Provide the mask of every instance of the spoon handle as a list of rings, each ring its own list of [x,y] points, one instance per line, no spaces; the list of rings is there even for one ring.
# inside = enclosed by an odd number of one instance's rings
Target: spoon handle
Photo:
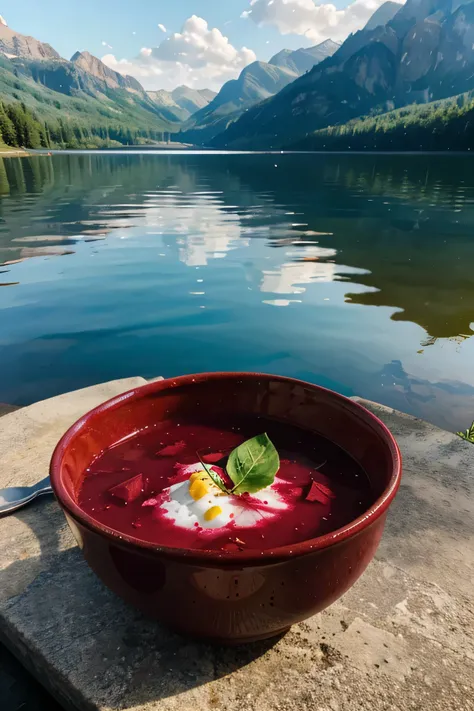
[[[30,488],[31,492],[37,495],[48,494],[53,492],[51,485],[50,479],[49,475],[42,480]]]
[[[6,515],[15,511],[26,505],[39,496],[53,493],[49,476],[34,485],[29,487],[11,487],[0,490],[0,516]]]

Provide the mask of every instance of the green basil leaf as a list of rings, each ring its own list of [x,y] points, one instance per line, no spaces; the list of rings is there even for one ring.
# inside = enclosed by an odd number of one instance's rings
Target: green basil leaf
[[[232,451],[229,457],[227,465],[227,473],[234,484],[233,494],[255,493],[272,484],[280,466],[279,454],[266,433],[257,436],[245,442]]]
[[[202,461],[201,457],[198,456],[201,464],[203,468],[212,480],[224,493],[228,494],[232,493],[228,489],[224,481],[220,475],[212,469],[212,466],[208,465]]]

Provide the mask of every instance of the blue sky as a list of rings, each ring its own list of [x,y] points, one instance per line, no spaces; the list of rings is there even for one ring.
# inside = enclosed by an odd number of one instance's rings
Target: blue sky
[[[216,88],[229,78],[236,77],[245,64],[256,59],[266,60],[286,46],[291,49],[315,44],[330,36],[339,40],[363,24],[383,0],[335,0],[334,4],[318,5],[312,0],[134,0],[24,0],[2,0],[0,11],[11,28],[50,43],[62,56],[69,58],[77,50],[87,49],[94,55],[106,58],[106,63],[120,71],[135,75],[148,89],[172,88],[173,83],[183,81],[197,87],[210,86]],[[190,23],[185,31],[186,23],[193,15],[199,17],[199,22]],[[177,40],[173,39],[173,33],[179,33]],[[181,50],[191,48],[190,54]],[[167,31],[158,28],[160,23]],[[341,11],[335,12],[334,5]]]
[[[285,46],[296,48],[302,45],[302,38],[296,34],[284,39],[277,29],[270,27],[260,27],[239,17],[249,6],[248,0],[137,0],[46,0],[3,0],[0,11],[11,28],[52,44],[62,56],[68,58],[78,49],[86,49],[95,54],[105,53],[101,41],[108,41],[117,56],[126,57],[136,56],[142,47],[153,47],[164,38],[156,27],[160,22],[171,32],[179,32],[185,20],[195,14],[205,19],[210,26],[219,28],[235,47],[245,45],[254,50],[259,59],[267,59]]]

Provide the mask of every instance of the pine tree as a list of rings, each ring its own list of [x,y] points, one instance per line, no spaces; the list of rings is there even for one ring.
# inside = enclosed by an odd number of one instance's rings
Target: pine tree
[[[13,124],[16,134],[16,140],[15,145],[20,147],[25,145],[26,139],[26,134],[25,117],[21,108],[20,104],[11,104],[6,107],[6,112],[8,116]]]
[[[5,111],[5,109],[2,103],[0,103],[0,136],[4,143],[10,146],[17,146],[17,137],[14,124],[13,123]]]
[[[60,121],[61,133],[62,142],[67,146],[74,143],[74,134],[70,124],[66,122],[61,119]]]
[[[40,148],[41,146],[40,127],[38,123],[34,118],[32,114],[28,112],[24,112],[25,137],[25,141],[24,146],[30,148]]]
[[[46,147],[51,149],[52,145],[51,136],[49,127],[47,123],[44,126],[44,132],[46,143]]]

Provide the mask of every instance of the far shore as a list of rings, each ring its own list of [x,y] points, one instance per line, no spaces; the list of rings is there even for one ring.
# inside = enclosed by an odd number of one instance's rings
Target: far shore
[[[191,144],[187,144],[176,142],[158,142],[153,144],[116,146],[111,149],[114,150],[187,150],[196,148]],[[54,148],[50,149],[46,148],[34,149],[17,148],[4,145],[0,145],[0,157],[26,157],[30,155],[50,155],[52,151],[57,152],[63,150],[67,151],[69,149]],[[106,148],[101,150],[112,150]],[[89,150],[87,149],[77,149],[80,150]]]
[[[0,157],[25,157],[29,155],[28,151],[24,149],[20,148],[13,148],[6,146],[0,146]]]

